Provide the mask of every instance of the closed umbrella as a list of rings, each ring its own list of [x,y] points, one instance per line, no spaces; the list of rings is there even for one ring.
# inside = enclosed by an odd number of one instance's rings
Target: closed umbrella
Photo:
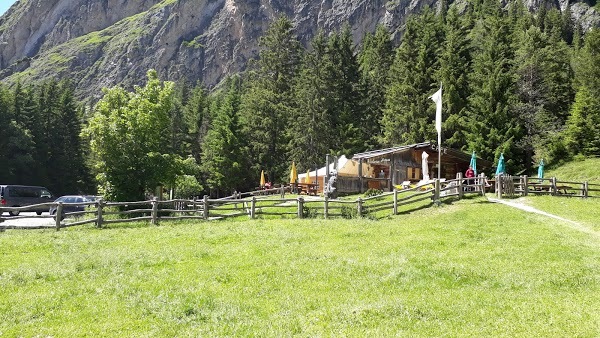
[[[424,182],[428,182],[430,180],[429,173],[428,164],[428,160],[429,154],[424,151],[422,154],[422,168],[423,180]]]
[[[305,183],[310,184],[311,184],[310,172],[310,168],[308,171],[307,169],[307,173]]]
[[[472,168],[474,172],[475,176],[477,176],[476,159],[476,155],[475,151],[473,151],[470,163],[470,165]]]
[[[502,152],[498,161],[498,167],[497,165],[496,176],[497,176],[501,174],[505,174],[505,162],[504,157]]]
[[[265,186],[265,179],[264,170],[262,170],[261,173],[260,182],[260,186],[261,188]]]
[[[297,170],[295,164],[295,162],[292,162],[292,165],[290,175],[290,183],[292,184],[297,183],[298,179],[297,174]]]
[[[538,170],[538,178],[541,180],[539,180],[541,183],[544,176],[544,163],[543,159],[542,159],[539,165]]]

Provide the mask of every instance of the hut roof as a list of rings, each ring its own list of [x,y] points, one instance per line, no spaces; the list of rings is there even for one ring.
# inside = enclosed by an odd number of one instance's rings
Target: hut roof
[[[385,158],[393,154],[402,153],[411,150],[425,150],[431,152],[438,152],[437,145],[433,144],[430,142],[426,142],[422,143],[419,143],[394,147],[360,153],[354,154],[352,160],[361,160],[359,159],[367,160],[381,158]],[[446,158],[451,158],[461,162],[469,162],[472,155],[459,150],[449,148],[445,147],[441,147],[442,156]],[[493,164],[492,162],[482,159],[478,157],[477,160],[478,166],[485,168],[491,168]],[[433,157],[432,160],[436,160]]]

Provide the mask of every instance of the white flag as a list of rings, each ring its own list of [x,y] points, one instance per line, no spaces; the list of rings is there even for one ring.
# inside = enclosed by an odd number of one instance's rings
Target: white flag
[[[441,135],[442,115],[441,117],[442,111],[442,86],[440,86],[440,89],[430,97],[436,104],[436,129],[438,133],[438,139],[439,139]]]

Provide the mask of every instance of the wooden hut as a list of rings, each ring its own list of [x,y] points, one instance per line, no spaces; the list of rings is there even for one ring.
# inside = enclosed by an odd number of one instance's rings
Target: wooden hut
[[[357,168],[366,168],[362,164],[367,164],[367,171],[359,170],[356,177],[357,184],[347,184],[341,181],[337,184],[347,186],[344,192],[363,192],[367,189],[371,188],[389,191],[407,181],[415,183],[423,179],[422,166],[422,156],[424,151],[429,154],[428,163],[429,177],[432,179],[437,178],[438,168],[438,146],[429,142],[427,142],[376,150],[355,154],[351,159],[358,163]],[[472,155],[458,150],[441,147],[441,178],[454,179],[460,171],[463,175],[470,163]],[[492,167],[492,163],[477,157],[477,168],[479,173]]]

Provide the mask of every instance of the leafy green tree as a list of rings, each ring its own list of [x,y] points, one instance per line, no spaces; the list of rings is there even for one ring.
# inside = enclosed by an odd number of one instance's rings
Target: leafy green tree
[[[128,92],[119,87],[104,90],[105,95],[96,105],[94,114],[83,132],[90,140],[90,146],[95,162],[95,168],[101,191],[107,199],[121,201],[144,199],[145,193],[160,185],[173,183],[178,172],[177,157],[169,153],[170,140],[168,131],[170,125],[169,114],[173,104],[173,82],[160,82],[156,71],[152,70],[147,72],[148,80],[144,87],[136,87],[134,92]]]

